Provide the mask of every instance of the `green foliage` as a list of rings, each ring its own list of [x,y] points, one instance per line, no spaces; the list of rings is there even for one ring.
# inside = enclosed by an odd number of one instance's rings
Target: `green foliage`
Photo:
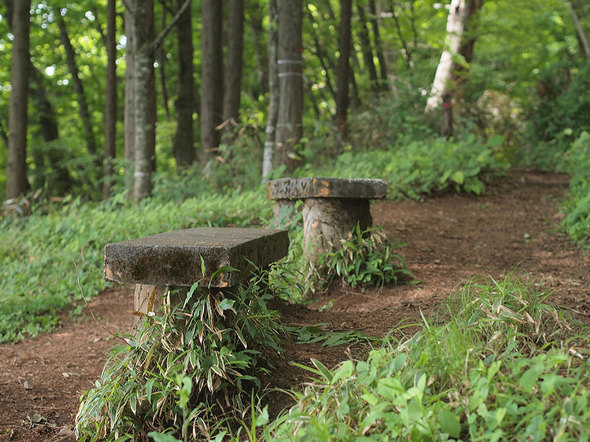
[[[544,89],[544,94],[530,111],[529,124],[525,138],[527,146],[521,153],[521,162],[545,169],[553,169],[561,157],[569,148],[572,142],[584,132],[590,131],[590,123],[586,117],[590,112],[590,86],[587,80],[590,74],[590,62],[586,62],[578,66],[573,66],[562,63],[556,64],[543,73],[540,83]]]
[[[453,141],[440,138],[431,139],[420,142],[416,141],[408,144],[383,150],[368,150],[357,152],[346,152],[339,156],[333,167],[316,170],[312,168],[304,168],[297,172],[300,175],[332,176],[347,177],[368,177],[386,179],[389,183],[389,197],[398,198],[406,197],[417,198],[423,194],[450,189],[481,195],[485,192],[485,186],[480,177],[485,174],[496,174],[506,169],[506,165],[495,158],[495,152],[504,139],[498,135],[492,136],[486,141],[469,134],[464,140]]]
[[[407,269],[404,259],[393,251],[405,245],[388,239],[381,227],[375,227],[361,230],[358,223],[347,238],[342,240],[340,246],[334,251],[321,256],[318,263],[318,272],[324,276],[326,282],[339,278],[344,282],[352,287],[371,285],[381,287],[386,284],[392,283],[396,284],[400,277],[412,278],[412,274]]]
[[[332,370],[315,359],[309,370],[314,381],[301,392],[292,392],[297,401],[296,405],[263,429],[265,440],[495,440],[510,439],[517,435],[525,439],[580,440],[590,436],[586,423],[590,417],[588,407],[590,379],[589,344],[587,334],[576,338],[569,324],[558,310],[544,303],[547,295],[538,290],[535,284],[526,283],[512,275],[501,281],[469,282],[451,297],[440,317],[424,321],[421,331],[408,339],[397,341],[391,337],[382,348],[371,351],[366,361],[347,360]]]
[[[104,288],[103,273],[103,247],[108,243],[184,228],[200,226],[246,226],[263,222],[270,217],[271,204],[260,191],[235,193],[231,195],[204,195],[179,202],[149,199],[136,206],[126,203],[124,193],[100,204],[82,204],[78,198],[63,205],[50,205],[27,218],[6,218],[0,221],[0,266],[4,272],[0,282],[0,342],[15,341],[53,328],[57,321],[56,311],[76,305],[75,301],[81,299],[80,286],[86,296],[91,297]]]
[[[76,420],[76,429],[78,440],[129,440],[153,432],[166,433],[159,436],[159,440],[171,440],[172,435],[185,441],[201,439],[210,434],[213,427],[217,430],[242,418],[242,411],[246,408],[243,400],[249,396],[253,387],[260,387],[259,374],[268,370],[268,357],[281,351],[277,341],[282,328],[278,321],[278,314],[265,306],[269,296],[262,291],[264,276],[252,278],[247,288],[241,287],[236,295],[199,288],[197,283],[189,290],[182,293],[169,293],[160,312],[146,315],[134,336],[126,337],[127,345],[115,348],[100,379],[93,389],[84,394]],[[170,299],[176,296],[185,301],[171,308]]]
[[[571,174],[571,178],[569,191],[564,203],[564,209],[567,215],[562,222],[563,227],[575,241],[584,246],[589,248],[590,231],[590,134],[587,132],[582,132],[578,139],[572,144],[570,148],[560,159],[558,166],[561,170]]]

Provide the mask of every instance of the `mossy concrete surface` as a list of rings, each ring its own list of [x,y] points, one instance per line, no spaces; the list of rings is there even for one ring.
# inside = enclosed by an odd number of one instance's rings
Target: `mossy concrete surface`
[[[289,243],[287,230],[252,228],[190,228],[106,245],[104,250],[105,266],[105,279],[112,281],[126,283],[183,286],[190,286],[199,280],[201,286],[222,287],[231,287],[247,281],[251,276],[253,265],[259,268],[265,267],[287,255]],[[212,278],[213,274],[226,265],[233,268],[237,271],[224,271]],[[205,275],[201,270],[204,265]]]
[[[307,177],[303,178],[284,178],[270,181],[267,185],[267,198],[276,200],[287,199],[326,198],[353,199],[381,199],[386,197],[387,189],[387,184],[385,180],[374,179],[322,178]]]

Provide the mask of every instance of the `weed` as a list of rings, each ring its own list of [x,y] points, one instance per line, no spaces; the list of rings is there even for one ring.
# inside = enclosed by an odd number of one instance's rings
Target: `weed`
[[[242,399],[260,386],[258,374],[267,370],[269,354],[280,352],[278,337],[282,330],[277,314],[266,307],[267,296],[262,291],[264,275],[253,279],[247,288],[241,287],[234,296],[197,287],[198,282],[186,293],[184,305],[171,306],[169,300],[175,293],[170,294],[162,310],[155,315],[145,317],[136,334],[127,338],[128,345],[115,348],[95,388],[84,394],[76,420],[77,437],[81,440],[112,440],[157,432],[187,440],[194,440],[209,436],[216,425],[228,426],[240,419],[242,410],[247,409]]]

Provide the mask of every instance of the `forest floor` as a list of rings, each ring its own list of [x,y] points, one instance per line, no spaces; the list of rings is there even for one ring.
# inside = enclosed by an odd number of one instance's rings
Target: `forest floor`
[[[375,224],[382,225],[389,236],[408,245],[398,250],[420,284],[392,286],[381,289],[353,290],[338,285],[306,306],[276,301],[273,306],[280,311],[285,324],[300,326],[322,324],[325,329],[344,332],[358,330],[368,335],[383,336],[402,323],[416,323],[459,285],[474,276],[501,278],[516,268],[541,283],[544,291],[553,293],[549,301],[566,307],[575,317],[590,325],[590,254],[579,249],[558,228],[563,215],[558,212],[569,181],[565,175],[514,169],[506,176],[489,183],[485,197],[447,193],[425,197],[422,201],[378,202],[371,207]],[[73,440],[73,421],[81,393],[91,387],[100,374],[107,357],[107,349],[118,343],[106,330],[123,331],[133,325],[131,288],[107,290],[91,300],[90,306],[101,325],[93,320],[87,309],[81,317],[62,316],[59,327],[53,332],[12,345],[0,345],[0,440],[32,441],[43,440]],[[330,347],[284,341],[285,357],[270,381],[274,387],[289,388],[305,383],[306,373],[285,362],[293,360],[307,365],[314,357],[330,367],[366,349],[359,345]],[[288,404],[287,395],[270,395],[271,409],[276,410]]]

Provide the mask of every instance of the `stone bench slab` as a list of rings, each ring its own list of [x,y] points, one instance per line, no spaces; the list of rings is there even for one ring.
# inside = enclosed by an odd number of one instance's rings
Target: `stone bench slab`
[[[190,228],[106,245],[104,250],[105,264],[105,279],[117,282],[156,285],[190,286],[200,280],[202,286],[223,287],[231,287],[245,282],[250,278],[252,267],[249,261],[259,268],[265,267],[287,255],[289,243],[287,230],[252,228]],[[223,266],[230,266],[240,271],[219,274],[211,281],[211,275]],[[206,272],[203,276],[201,272],[201,259],[203,259]]]
[[[344,199],[380,199],[385,198],[387,191],[387,184],[384,180],[376,179],[358,179],[305,177],[307,178],[284,178],[270,181],[267,186],[267,197],[274,200],[281,199],[333,198]]]

